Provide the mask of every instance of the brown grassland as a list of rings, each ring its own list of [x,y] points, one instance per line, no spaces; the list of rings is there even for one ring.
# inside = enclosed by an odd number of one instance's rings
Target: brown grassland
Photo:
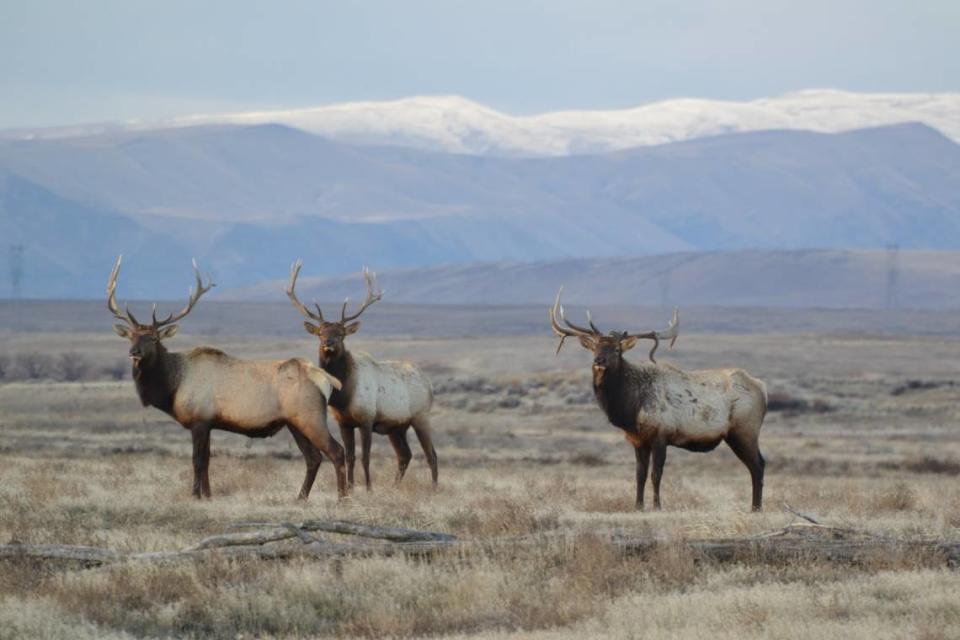
[[[960,572],[932,553],[876,554],[851,565],[813,561],[717,563],[695,555],[681,540],[752,535],[784,527],[796,518],[782,508],[786,503],[827,523],[905,539],[960,540],[960,339],[906,336],[683,334],[675,352],[661,358],[684,368],[739,366],[766,381],[773,403],[760,438],[767,465],[764,513],[750,514],[748,472],[725,446],[706,454],[669,449],[663,487],[663,512],[633,512],[634,453],[596,407],[589,388],[588,355],[572,343],[555,359],[553,339],[525,336],[422,340],[355,340],[351,345],[386,359],[406,357],[421,363],[436,385],[435,441],[440,459],[440,488],[432,491],[424,459],[413,439],[414,460],[402,485],[391,485],[395,461],[386,437],[374,436],[373,487],[337,504],[331,466],[323,463],[310,501],[296,502],[304,464],[288,431],[257,441],[214,431],[210,502],[191,499],[190,435],[164,415],[140,407],[129,379],[110,379],[127,346],[112,334],[0,334],[7,368],[40,352],[64,362],[81,357],[93,373],[80,380],[0,381],[0,542],[89,544],[121,550],[176,550],[243,520],[285,521],[324,518],[443,531],[467,540],[540,535],[543,543],[520,548],[494,544],[468,552],[441,553],[426,559],[400,556],[290,561],[221,558],[173,564],[120,564],[85,569],[24,560],[0,562],[0,637],[406,637],[841,638],[960,638]],[[208,342],[246,357],[316,356],[313,340],[187,335],[170,343],[175,349]],[[623,556],[594,537],[611,530],[654,537],[663,542],[648,556]]]

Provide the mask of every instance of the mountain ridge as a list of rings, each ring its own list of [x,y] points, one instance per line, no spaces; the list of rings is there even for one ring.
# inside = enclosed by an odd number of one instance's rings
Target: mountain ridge
[[[33,187],[24,190],[9,180],[0,182],[0,237],[26,246],[29,295],[83,297],[100,294],[101,263],[106,272],[119,251],[129,255],[128,268],[160,296],[180,294],[180,279],[164,277],[146,258],[182,259],[189,281],[189,256],[197,256],[225,288],[252,284],[283,272],[292,255],[300,255],[328,275],[352,270],[358,257],[385,270],[446,264],[650,255],[686,251],[823,248],[880,248],[895,242],[905,249],[960,250],[960,146],[923,124],[905,124],[834,134],[790,130],[738,133],[602,154],[541,158],[504,158],[457,155],[402,148],[349,145],[280,125],[198,127],[171,131],[133,132],[60,140],[0,141],[0,172]],[[62,269],[58,274],[41,265],[57,253]]]
[[[55,138],[88,134],[184,127],[194,125],[281,123],[345,142],[399,146],[472,155],[521,156],[558,156],[602,152],[752,130],[787,129],[836,132],[914,121],[936,128],[953,140],[960,143],[960,93],[860,93],[829,89],[811,89],[747,101],[676,98],[619,109],[597,110],[562,110],[530,115],[511,115],[460,96],[416,96],[394,100],[351,102],[305,108],[187,116],[154,122],[111,123],[0,132],[0,138]]]
[[[701,307],[869,309],[903,308],[933,310],[960,309],[960,251],[860,251],[808,249],[789,251],[746,250],[726,252],[688,252],[644,257],[592,258],[526,263],[486,263],[381,271],[377,278],[387,300],[394,304],[519,305],[552,303],[559,287],[564,285],[564,302],[579,305],[637,305],[647,307],[694,306]],[[344,298],[359,299],[364,287],[359,271],[339,276],[311,276],[309,260],[305,260],[305,270],[298,280],[298,296],[303,300],[320,300],[328,304]],[[279,278],[253,286],[220,292],[219,300],[262,302],[282,300],[287,279]]]

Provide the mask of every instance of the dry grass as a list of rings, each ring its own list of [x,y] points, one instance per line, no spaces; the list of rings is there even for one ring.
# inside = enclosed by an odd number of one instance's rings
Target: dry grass
[[[324,463],[309,503],[294,501],[304,468],[299,452],[286,432],[247,448],[244,438],[216,432],[210,476],[215,499],[201,502],[190,499],[189,436],[161,414],[139,408],[128,381],[13,383],[0,386],[0,541],[101,545],[124,550],[177,550],[240,520],[335,518],[443,531],[474,540],[546,534],[540,547],[522,549],[494,544],[425,561],[399,557],[289,562],[213,559],[195,564],[114,566],[66,572],[33,562],[5,562],[0,571],[0,637],[209,637],[501,637],[842,638],[960,638],[960,576],[933,553],[875,554],[850,567],[811,562],[714,564],[697,557],[680,540],[751,535],[785,526],[794,518],[779,508],[784,501],[829,523],[890,536],[960,538],[960,439],[955,427],[960,407],[960,386],[948,383],[958,371],[934,356],[940,344],[921,340],[843,342],[823,347],[821,338],[761,339],[750,349],[738,338],[693,339],[684,344],[685,368],[736,361],[791,398],[821,399],[830,412],[780,412],[769,415],[761,442],[768,461],[765,514],[749,513],[749,475],[726,447],[705,455],[670,450],[663,486],[664,512],[633,512],[633,456],[628,446],[581,395],[589,380],[577,352],[553,361],[547,340],[389,342],[368,347],[377,354],[424,351],[441,386],[434,423],[441,466],[441,486],[434,492],[419,450],[402,486],[390,485],[395,463],[385,438],[374,438],[374,492],[358,491],[344,503],[335,502],[332,469]],[[595,534],[615,530],[655,537],[663,543],[644,557],[626,557],[599,542]],[[776,349],[781,342],[798,352],[836,353],[815,375],[805,358],[790,366]],[[235,343],[232,350],[261,356],[290,350],[290,344]],[[940,384],[906,385],[911,379],[938,380]],[[98,342],[91,360],[107,357]],[[942,369],[922,372],[924,361]]]

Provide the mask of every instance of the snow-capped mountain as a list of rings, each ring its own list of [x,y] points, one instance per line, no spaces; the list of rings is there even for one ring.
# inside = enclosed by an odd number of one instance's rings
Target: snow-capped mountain
[[[54,138],[110,132],[218,124],[284,124],[336,140],[379,145],[393,145],[464,154],[508,156],[560,156],[611,151],[729,133],[776,129],[805,130],[828,133],[907,122],[921,122],[960,143],[960,93],[860,93],[832,90],[810,90],[743,102],[686,98],[666,100],[621,110],[592,110],[562,111],[526,116],[509,115],[458,96],[414,97],[384,102],[356,102],[301,109],[190,116],[159,122],[137,122],[0,133],[1,138]]]

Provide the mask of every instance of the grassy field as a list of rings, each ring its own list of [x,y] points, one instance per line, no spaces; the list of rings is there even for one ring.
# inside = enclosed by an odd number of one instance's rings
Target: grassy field
[[[0,336],[8,367],[45,353],[54,369],[77,357],[86,363],[78,380],[31,380],[0,383],[0,542],[83,544],[126,550],[175,550],[244,520],[292,521],[327,518],[450,532],[467,541],[544,534],[540,546],[493,546],[420,560],[400,557],[294,561],[224,560],[162,565],[124,564],[85,570],[66,570],[31,561],[0,564],[0,637],[226,637],[406,636],[567,638],[586,636],[700,638],[960,638],[960,574],[932,554],[876,555],[852,566],[810,562],[718,564],[695,556],[681,540],[749,535],[782,528],[796,518],[782,508],[786,503],[827,523],[900,538],[960,538],[960,340],[938,337],[805,334],[683,334],[675,352],[661,357],[685,369],[739,365],[767,382],[773,403],[760,439],[767,464],[764,514],[749,513],[749,474],[725,446],[706,454],[669,449],[660,512],[633,512],[633,452],[595,406],[589,387],[588,354],[572,343],[556,358],[552,339],[531,336],[357,340],[350,345],[384,358],[407,357],[421,363],[436,385],[435,441],[440,459],[440,486],[433,491],[419,447],[403,485],[391,485],[395,461],[386,437],[374,436],[373,492],[358,490],[338,504],[330,464],[323,465],[308,503],[294,500],[304,471],[301,456],[287,431],[262,441],[214,431],[210,476],[214,500],[191,500],[190,436],[165,415],[140,407],[129,379],[111,379],[122,366],[126,343],[107,333],[7,333]],[[170,343],[180,349],[207,342],[247,357],[315,356],[315,341],[304,338],[183,336]],[[613,531],[655,537],[663,542],[650,557],[625,557],[597,541],[595,534]]]

